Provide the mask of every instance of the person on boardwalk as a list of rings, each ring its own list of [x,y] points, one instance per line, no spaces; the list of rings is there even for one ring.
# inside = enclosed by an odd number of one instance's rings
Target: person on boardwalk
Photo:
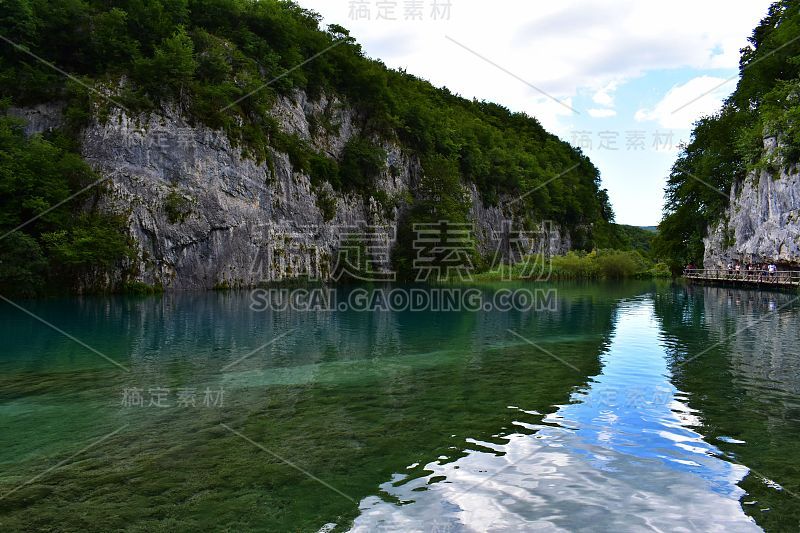
[[[768,266],[767,271],[768,269],[768,275],[770,279],[774,279],[776,276],[777,271],[777,267],[774,263],[770,263]]]

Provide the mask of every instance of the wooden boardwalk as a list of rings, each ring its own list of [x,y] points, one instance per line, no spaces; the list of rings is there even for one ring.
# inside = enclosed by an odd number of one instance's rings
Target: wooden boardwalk
[[[771,273],[765,270],[738,271],[725,269],[685,269],[684,278],[692,282],[740,285],[780,287],[800,287],[800,271],[777,271]]]

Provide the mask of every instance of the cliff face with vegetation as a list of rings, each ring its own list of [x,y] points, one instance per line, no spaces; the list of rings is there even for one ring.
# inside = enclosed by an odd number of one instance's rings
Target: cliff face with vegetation
[[[536,119],[491,103],[470,101],[367,57],[343,27],[320,28],[318,15],[283,0],[121,0],[110,3],[76,0],[66,3],[18,0],[5,6],[0,14],[9,42],[0,47],[0,86],[6,96],[0,105],[22,121],[0,116],[0,188],[0,230],[7,232],[34,218],[0,243],[0,291],[27,288],[108,289],[135,282],[179,288],[251,285],[254,261],[259,282],[294,272],[329,273],[320,258],[331,259],[340,244],[335,226],[386,226],[393,237],[391,267],[403,277],[411,275],[414,255],[412,227],[417,223],[476,223],[469,254],[476,267],[486,266],[493,231],[501,231],[503,219],[513,219],[518,231],[535,231],[543,221],[553,221],[557,230],[553,252],[607,246],[613,241],[612,213],[597,170],[585,155],[544,130]],[[302,265],[280,264],[288,234],[300,240]],[[383,257],[376,268],[390,267]],[[264,264],[264,246],[272,255]]]
[[[690,262],[713,267],[733,260],[750,261],[773,261],[796,266],[800,263],[800,225],[798,221],[800,202],[797,164],[800,160],[800,10],[799,0],[781,0],[774,3],[750,38],[750,45],[742,50],[739,81],[736,88],[718,113],[701,119],[695,124],[691,140],[673,167],[667,183],[665,212],[654,247],[658,255],[671,260],[674,270]]]
[[[189,124],[172,108],[159,113],[131,117],[121,112],[102,121],[95,120],[81,132],[80,153],[99,176],[108,177],[108,191],[103,195],[104,210],[125,214],[125,232],[132,238],[133,254],[103,283],[118,284],[128,280],[177,289],[249,286],[300,277],[330,280],[344,234],[374,233],[385,242],[378,248],[388,253],[369,258],[376,268],[386,271],[393,269],[389,253],[395,245],[402,214],[407,214],[424,176],[419,159],[396,143],[387,141],[380,148],[386,156],[375,179],[375,194],[337,192],[329,183],[315,184],[305,171],[297,169],[287,154],[270,148],[268,163],[243,156],[223,132]],[[273,112],[283,131],[338,159],[358,132],[353,111],[337,101],[324,98],[311,102],[301,90],[278,100]],[[495,206],[486,206],[475,185],[463,184],[461,193],[469,203],[468,221],[473,224],[476,251],[485,258],[495,253],[498,232],[502,230],[511,213],[504,198]],[[25,122],[26,136],[39,135],[63,126],[63,107],[54,105],[10,111]],[[572,248],[569,233],[555,226],[548,237],[548,253],[564,253]],[[313,135],[311,124],[326,113],[336,126],[335,134]]]
[[[759,262],[768,261],[793,266],[800,264],[800,172],[797,164],[786,167],[752,170],[741,183],[735,183],[731,190],[729,204],[720,221],[709,228],[708,236],[704,240],[704,265],[709,268],[719,267],[734,261]],[[770,138],[765,141],[765,153],[774,155],[777,150],[776,139]]]

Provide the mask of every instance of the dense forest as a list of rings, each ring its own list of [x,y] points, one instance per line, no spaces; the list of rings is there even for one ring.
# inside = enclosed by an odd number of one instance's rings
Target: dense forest
[[[701,119],[695,125],[691,139],[672,168],[666,188],[665,212],[654,247],[659,256],[669,258],[674,269],[691,262],[702,264],[703,240],[709,225],[722,220],[732,185],[741,180],[753,169],[769,169],[776,173],[779,169],[800,161],[800,0],[780,0],[771,6],[767,15],[753,32],[748,46],[741,51],[740,76],[736,89],[727,99],[719,113]],[[764,136],[776,136],[780,145],[778,154],[768,155],[763,149]]]
[[[8,0],[0,5],[0,24],[5,42],[0,43],[0,86],[3,108],[49,102],[65,103],[66,127],[43,138],[24,139],[20,124],[11,118],[0,118],[0,232],[5,233],[48,209],[52,210],[0,242],[0,288],[62,283],[86,272],[107,270],[129,253],[122,218],[97,212],[94,190],[62,205],[58,204],[97,178],[78,158],[77,134],[90,120],[109,116],[119,106],[136,113],[158,112],[162,105],[177,106],[188,119],[224,131],[245,153],[259,161],[270,160],[270,148],[288,153],[295,168],[310,175],[312,183],[329,182],[336,190],[381,196],[372,185],[385,160],[379,145],[384,138],[397,141],[421,160],[427,181],[413,202],[410,217],[416,221],[432,217],[432,202],[454,220],[467,217],[460,183],[473,182],[489,205],[497,203],[502,196],[534,191],[517,204],[519,220],[554,220],[568,227],[578,248],[606,247],[621,243],[606,191],[601,189],[599,172],[584,154],[544,130],[536,119],[488,102],[467,100],[403,71],[389,69],[379,61],[368,58],[346,29],[336,25],[321,29],[319,16],[287,0]],[[313,98],[325,94],[338,96],[359,112],[360,132],[336,158],[317,152],[301,139],[281,131],[270,112],[278,96],[300,88]]]

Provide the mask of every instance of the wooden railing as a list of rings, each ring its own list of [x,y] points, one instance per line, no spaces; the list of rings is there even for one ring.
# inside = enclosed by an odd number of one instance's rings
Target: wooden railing
[[[759,283],[777,285],[796,285],[800,286],[800,271],[780,271],[770,272],[767,270],[745,270],[725,269],[684,269],[684,277],[688,279],[711,281],[726,281],[746,283]]]

